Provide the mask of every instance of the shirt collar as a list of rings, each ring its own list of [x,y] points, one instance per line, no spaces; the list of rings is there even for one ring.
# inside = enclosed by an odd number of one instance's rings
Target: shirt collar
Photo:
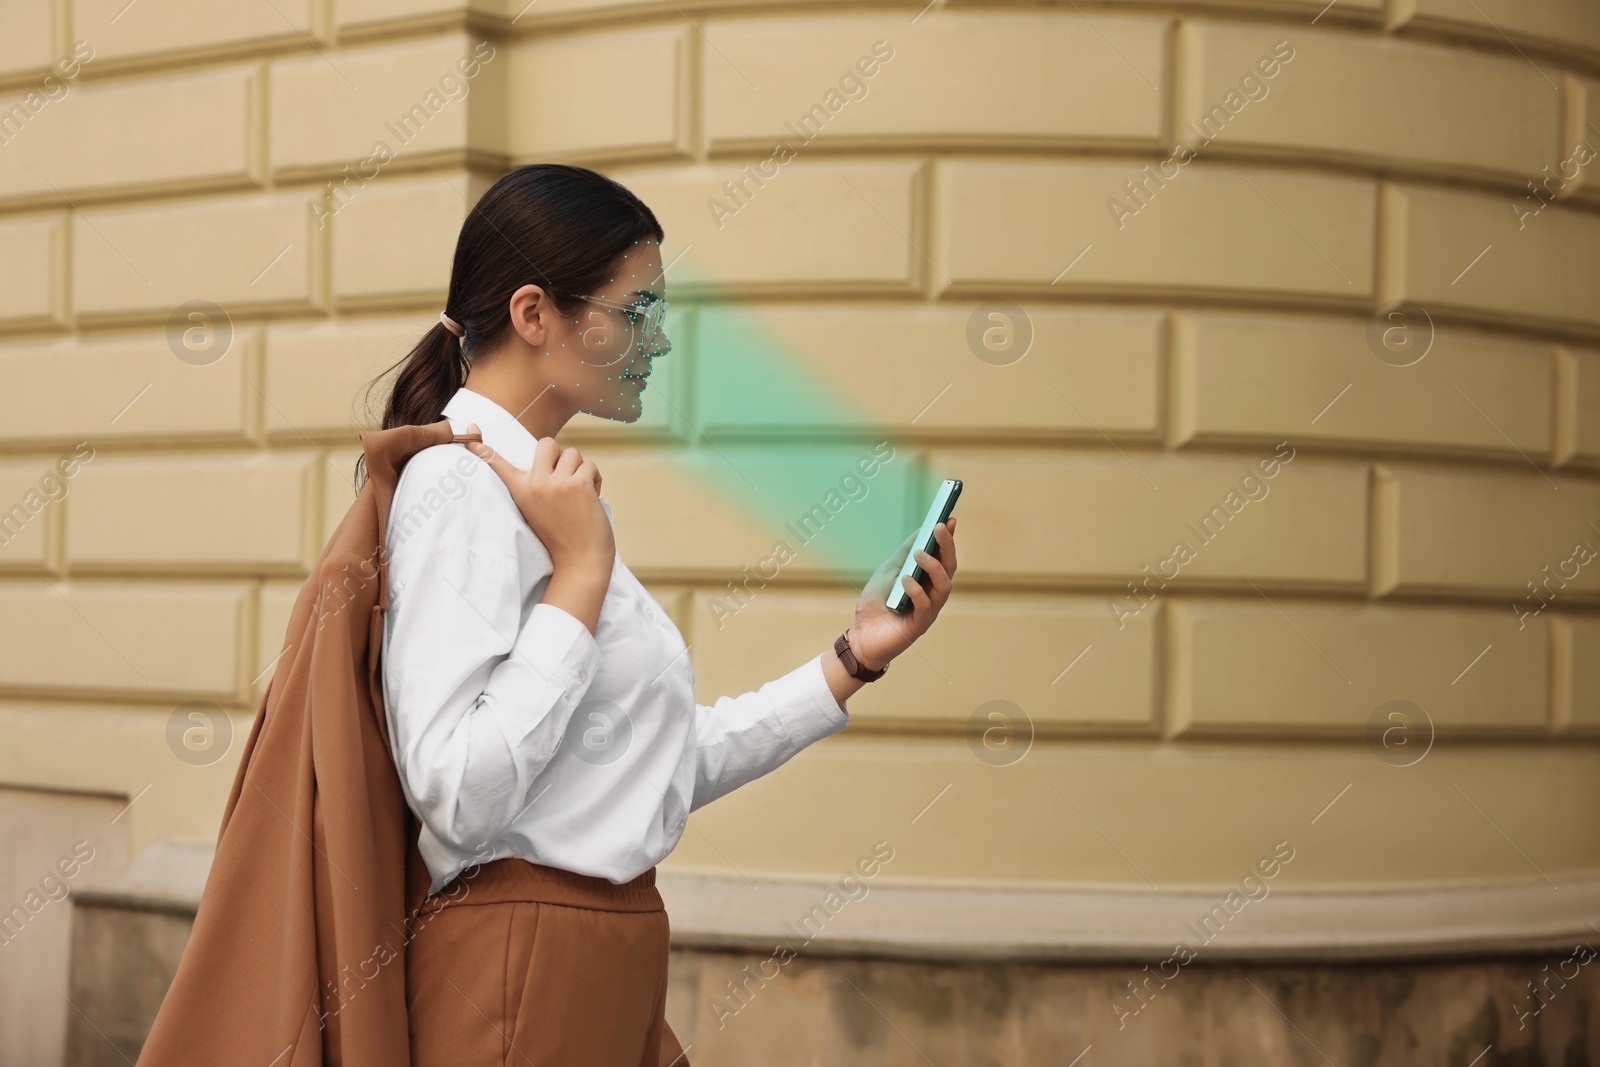
[[[484,443],[502,455],[515,466],[525,470],[532,465],[537,438],[508,411],[487,397],[461,386],[441,411],[450,422],[454,433],[465,433],[468,425],[475,423],[481,432]],[[613,514],[603,495],[600,499],[608,518]]]
[[[450,421],[454,432],[464,434],[468,425],[476,423],[481,431],[484,443],[501,454],[515,466],[525,469],[531,466],[537,439],[507,410],[483,395],[462,386],[445,406],[442,413]]]

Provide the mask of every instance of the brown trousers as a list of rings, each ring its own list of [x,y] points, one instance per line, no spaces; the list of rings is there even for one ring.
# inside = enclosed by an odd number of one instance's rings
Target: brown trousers
[[[654,867],[625,885],[507,857],[470,869],[429,899],[417,917],[407,952],[407,994],[413,1067],[688,1067],[688,1059],[665,1019],[669,928],[663,902],[656,888]]]

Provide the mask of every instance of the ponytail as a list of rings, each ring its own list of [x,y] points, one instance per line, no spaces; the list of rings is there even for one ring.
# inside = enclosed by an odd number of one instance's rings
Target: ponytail
[[[387,403],[381,424],[384,430],[403,425],[425,425],[440,421],[444,407],[465,382],[468,367],[458,338],[447,330],[442,323],[435,323],[406,355],[366,387],[368,397],[396,368],[400,369]],[[357,493],[367,479],[363,454],[356,464],[355,487]]]
[[[400,362],[401,369],[388,402],[381,426],[385,429],[406,425],[424,425],[440,421],[444,407],[465,382],[468,368],[461,341],[441,323],[436,323]]]

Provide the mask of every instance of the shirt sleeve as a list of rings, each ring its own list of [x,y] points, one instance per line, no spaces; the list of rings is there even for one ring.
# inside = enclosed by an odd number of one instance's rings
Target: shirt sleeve
[[[391,598],[384,678],[396,763],[416,813],[436,838],[469,852],[495,840],[534,799],[530,787],[558,752],[573,712],[593,679],[600,655],[595,638],[581,621],[559,607],[536,602],[524,620],[522,591],[530,582],[541,592],[554,568],[540,545],[532,574],[521,573],[529,564],[516,554],[508,518],[469,495],[450,503],[390,554]]]
[[[722,697],[712,705],[696,705],[694,737],[696,773],[691,806],[692,811],[781,766],[805,747],[848,726],[848,709],[834,699],[823,671],[820,655],[785,675],[739,697]]]

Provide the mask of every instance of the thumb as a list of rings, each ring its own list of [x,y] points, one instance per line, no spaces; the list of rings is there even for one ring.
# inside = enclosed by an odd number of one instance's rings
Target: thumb
[[[898,570],[904,563],[907,557],[911,554],[918,531],[914,530],[898,548],[888,562],[890,566]]]

